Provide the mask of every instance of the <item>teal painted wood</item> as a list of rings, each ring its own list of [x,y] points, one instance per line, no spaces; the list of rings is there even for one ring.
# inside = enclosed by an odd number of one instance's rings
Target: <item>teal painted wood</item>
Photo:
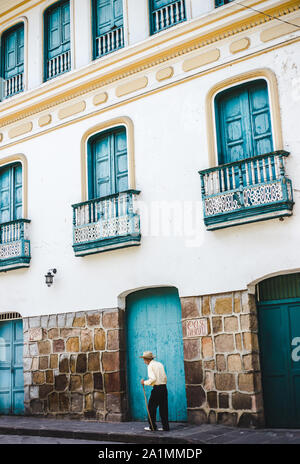
[[[136,190],[127,190],[122,192],[97,198],[73,205],[73,246],[76,256],[83,256],[89,254],[101,252],[119,248],[139,245],[141,240],[140,225],[140,218],[135,206],[136,200],[136,196],[141,192]],[[117,174],[116,179],[120,184],[123,179],[122,175],[124,171],[122,167],[122,150],[117,152],[120,159],[117,158]]]
[[[0,322],[0,414],[15,414],[19,415],[24,413],[24,388],[23,365],[23,325],[22,320],[15,320],[13,321],[8,321]]]
[[[132,419],[145,421],[147,416],[142,387],[139,380],[147,378],[147,367],[139,357],[145,350],[150,350],[157,356],[157,360],[164,364],[168,380],[169,421],[185,421],[187,417],[187,406],[186,399],[181,318],[181,306],[177,290],[173,288],[160,288],[139,291],[127,296],[126,310],[127,356],[127,372],[129,405]],[[149,399],[151,387],[145,387]]]
[[[300,299],[296,299],[288,303],[279,302],[267,305],[263,303],[258,305],[259,332],[262,377],[265,415],[266,425],[270,427],[300,427],[300,356],[298,356],[300,343]]]
[[[186,9],[185,0],[149,0],[150,22],[150,28],[151,34],[154,34],[168,28],[180,23],[186,20]]]
[[[293,274],[276,276],[263,281],[258,284],[258,298],[259,302],[262,302],[272,300],[286,300],[290,298],[300,298],[300,273]]]
[[[3,34],[2,41],[2,49],[4,54],[3,59],[3,70],[2,75],[4,79],[8,79],[19,74],[24,72],[24,24],[18,24]]]
[[[0,272],[1,272],[18,268],[28,267],[31,259],[30,242],[27,227],[31,220],[23,219],[19,219],[13,221],[2,223],[0,225]]]
[[[222,6],[231,2],[235,0],[215,0],[215,8]]]
[[[128,174],[127,145],[126,130],[123,126],[112,131],[105,132],[91,139],[89,154],[91,158],[88,163],[89,169],[89,193],[90,199],[103,197],[128,190]]]
[[[6,222],[19,219],[22,217],[22,168],[21,164],[14,164],[1,169],[0,172],[0,223]]]
[[[285,176],[284,159],[290,153],[283,151],[278,151],[226,164],[200,171],[204,222],[208,230],[213,230],[253,222],[291,215],[293,206],[292,182]]]
[[[215,100],[217,120],[218,144],[218,150],[219,164],[224,164],[272,152],[273,148],[268,92],[266,80],[258,80],[253,82],[238,86],[220,93]]]
[[[123,4],[122,0],[93,0],[92,4],[93,38],[93,53],[94,59],[116,50],[124,46],[123,17]]]
[[[56,3],[47,9],[44,15],[44,35],[45,49],[44,47],[45,61],[44,72],[45,80],[52,78],[69,70],[71,65],[70,56],[70,6],[69,0]]]

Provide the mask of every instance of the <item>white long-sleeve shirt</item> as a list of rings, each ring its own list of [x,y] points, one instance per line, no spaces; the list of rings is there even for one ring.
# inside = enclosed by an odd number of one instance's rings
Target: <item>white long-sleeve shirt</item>
[[[167,382],[167,377],[164,368],[163,364],[157,361],[153,360],[151,360],[151,361],[148,365],[148,380],[144,380],[144,385],[152,386],[166,384]]]

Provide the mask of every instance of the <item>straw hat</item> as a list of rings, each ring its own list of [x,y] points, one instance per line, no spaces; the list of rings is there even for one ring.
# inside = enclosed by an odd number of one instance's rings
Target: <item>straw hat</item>
[[[139,357],[141,358],[150,359],[154,359],[155,357],[152,353],[151,351],[145,351],[142,356]]]

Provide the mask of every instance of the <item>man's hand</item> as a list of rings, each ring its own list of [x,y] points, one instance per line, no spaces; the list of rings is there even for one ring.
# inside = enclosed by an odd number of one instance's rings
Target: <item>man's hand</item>
[[[141,382],[142,385],[144,385],[144,379],[142,379]]]

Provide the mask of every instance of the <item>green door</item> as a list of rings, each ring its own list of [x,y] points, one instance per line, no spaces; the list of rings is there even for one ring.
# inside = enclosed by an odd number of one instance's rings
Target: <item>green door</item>
[[[259,329],[263,391],[265,415],[266,425],[270,427],[289,427],[293,428],[300,427],[300,298],[296,298],[289,300],[279,300],[267,301],[260,303],[258,307]]]

